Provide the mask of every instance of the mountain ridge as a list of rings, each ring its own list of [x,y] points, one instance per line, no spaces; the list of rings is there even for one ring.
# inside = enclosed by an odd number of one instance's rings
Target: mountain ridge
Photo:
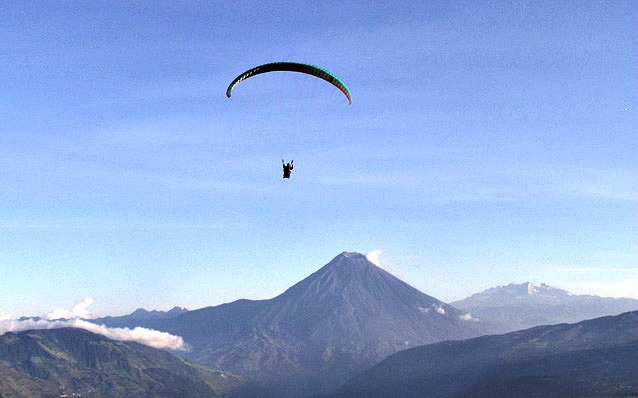
[[[536,284],[529,282],[523,282],[494,287],[472,295],[462,300],[456,301],[451,304],[470,313],[490,326],[491,332],[496,333],[504,333],[529,328],[534,326],[555,324],[567,322],[572,323],[609,315],[617,315],[621,313],[638,309],[638,300],[627,298],[609,298],[590,295],[576,295],[564,290],[552,287],[545,284]]]
[[[132,324],[136,324],[142,321],[149,321],[172,318],[188,312],[186,308],[176,306],[167,311],[151,310],[147,310],[143,308],[138,308],[130,314],[117,316],[108,316],[95,318],[86,320],[97,324],[101,324],[110,327],[127,327]]]
[[[447,341],[404,350],[391,356],[345,383],[332,397],[405,397],[440,398],[466,396],[481,397],[503,396],[514,397],[579,396],[632,396],[638,393],[638,364],[635,360],[638,355],[638,310],[615,316],[603,317],[577,323],[541,326],[502,335],[488,335],[461,341]]]
[[[33,330],[14,333],[10,332],[0,336],[0,394],[15,397],[57,397],[59,386],[65,386],[67,391],[98,397],[122,397],[126,396],[147,397],[213,397],[222,395],[244,382],[233,374],[208,369],[191,364],[167,352],[130,342],[118,342],[76,327],[44,330]]]

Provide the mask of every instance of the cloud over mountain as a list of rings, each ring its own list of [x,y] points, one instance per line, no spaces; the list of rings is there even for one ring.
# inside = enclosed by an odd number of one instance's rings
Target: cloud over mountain
[[[365,256],[368,261],[377,266],[381,268],[383,268],[380,263],[380,257],[383,252],[382,250],[378,249],[377,249],[367,253]]]
[[[31,318],[11,319],[7,317],[0,318],[0,335],[10,332],[14,333],[29,330],[72,328],[82,329],[119,341],[131,341],[155,348],[184,351],[188,349],[182,337],[144,327],[126,328],[113,328],[96,324],[81,318],[90,314],[87,309],[93,302],[93,298],[85,298],[75,303],[70,310],[60,308],[50,312],[42,318]]]
[[[49,320],[70,319],[76,319],[80,318],[85,319],[90,319],[95,317],[88,312],[87,308],[94,302],[94,299],[90,297],[87,297],[83,299],[76,302],[70,310],[62,308],[55,309],[43,317]]]

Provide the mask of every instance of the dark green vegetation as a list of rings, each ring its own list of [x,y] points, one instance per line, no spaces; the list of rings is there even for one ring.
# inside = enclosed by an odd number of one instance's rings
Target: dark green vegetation
[[[632,312],[613,317],[605,317],[579,323],[537,327],[504,335],[486,336],[463,341],[448,341],[407,350],[394,355],[348,382],[332,397],[521,397],[593,397],[638,396],[638,312]]]
[[[530,328],[536,326],[563,323],[573,323],[604,316],[621,314],[625,312],[638,310],[638,300],[627,298],[610,298],[587,295],[575,295],[563,290],[551,287],[544,284],[535,284],[527,282],[520,284],[512,284],[492,288],[451,304],[456,307],[467,311],[488,325],[493,333],[503,333]]]
[[[261,391],[271,392],[273,396],[298,396],[328,392],[356,374],[399,350],[449,339],[463,339],[483,334],[478,322],[464,320],[461,311],[421,292],[374,265],[360,253],[342,253],[322,268],[273,299],[257,301],[241,300],[231,303],[188,312],[169,319],[145,322],[134,322],[126,326],[144,326],[182,336],[193,349],[187,358],[203,365],[221,369],[245,376],[257,382]]]
[[[84,397],[215,397],[231,390],[242,382],[237,376],[191,364],[166,352],[133,343],[113,341],[80,329],[61,329],[8,333],[0,337],[0,397],[59,397],[59,386],[65,386],[67,394],[80,393]]]

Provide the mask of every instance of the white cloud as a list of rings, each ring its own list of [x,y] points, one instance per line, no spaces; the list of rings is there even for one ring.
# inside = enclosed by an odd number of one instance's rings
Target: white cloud
[[[77,328],[86,330],[90,332],[104,336],[110,339],[121,341],[132,341],[158,349],[187,350],[186,345],[182,337],[159,331],[145,328],[137,327],[133,329],[125,328],[109,328],[103,325],[99,325],[80,319],[60,320],[26,319],[28,320],[4,320],[0,321],[0,336],[10,331],[15,333],[27,330],[44,330],[64,328]]]
[[[119,341],[132,341],[158,349],[187,350],[187,346],[182,337],[156,330],[139,327],[133,329],[125,328],[110,328],[104,325],[98,325],[86,320],[95,317],[88,312],[87,307],[94,302],[93,298],[87,297],[76,302],[70,310],[61,308],[55,309],[43,317],[45,319],[34,319],[16,320],[7,315],[0,315],[0,335],[10,332],[19,332],[27,330],[34,330],[68,328],[78,328]]]
[[[440,305],[432,304],[431,308],[424,308],[420,306],[419,305],[418,309],[421,313],[426,314],[430,313],[431,310],[433,310],[437,313],[443,315],[447,314],[446,313],[445,309],[442,304]]]
[[[103,325],[97,325],[87,321],[77,319],[72,321],[73,326],[87,330],[93,333],[99,334],[111,339],[121,341],[132,341],[152,347],[161,349],[165,348],[173,350],[186,350],[186,346],[182,337],[151,329],[137,327],[133,329],[125,328],[109,328]]]
[[[425,308],[420,306],[418,306],[418,309],[421,313],[426,314],[430,312],[430,309],[429,308]]]
[[[380,263],[379,259],[383,251],[379,249],[374,250],[369,252],[365,255],[366,259],[378,267],[383,268]]]
[[[71,319],[76,319],[80,318],[87,319],[96,318],[87,311],[87,307],[91,305],[94,301],[94,299],[90,297],[83,298],[85,299],[77,301],[74,305],[70,310],[62,308],[55,309],[43,317],[48,320]]]
[[[473,321],[474,319],[471,313],[466,313],[459,316],[460,319],[466,321]]]

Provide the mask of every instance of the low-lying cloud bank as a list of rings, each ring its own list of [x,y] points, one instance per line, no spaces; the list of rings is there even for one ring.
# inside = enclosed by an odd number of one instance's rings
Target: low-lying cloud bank
[[[43,317],[47,319],[40,318],[14,319],[0,318],[0,336],[10,331],[15,333],[28,330],[34,330],[68,328],[78,328],[119,341],[132,341],[155,348],[182,351],[189,350],[182,337],[151,329],[139,327],[133,329],[125,328],[111,328],[78,318],[88,314],[85,308],[93,302],[93,298],[85,298],[75,304],[71,310],[57,309]],[[59,315],[65,315],[72,319],[58,319]]]

